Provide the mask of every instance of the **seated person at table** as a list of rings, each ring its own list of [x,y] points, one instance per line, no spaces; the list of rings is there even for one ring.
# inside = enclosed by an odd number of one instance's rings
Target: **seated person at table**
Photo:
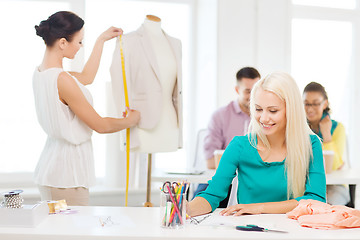
[[[236,77],[236,83],[235,90],[237,94],[237,99],[232,101],[227,105],[216,110],[213,114],[209,123],[207,134],[204,140],[204,153],[207,160],[207,165],[208,169],[215,169],[216,165],[214,157],[214,150],[224,150],[233,138],[235,136],[242,136],[246,134],[250,120],[250,113],[249,104],[251,91],[254,85],[260,78],[260,74],[255,68],[249,67],[244,67],[237,72]],[[208,184],[200,184],[194,193],[195,197],[199,192],[203,191],[207,188]],[[228,196],[220,205],[220,207],[226,207],[228,202]]]
[[[326,184],[321,143],[318,137],[312,132],[307,123],[300,92],[293,78],[288,73],[276,72],[267,76],[256,83],[251,93],[250,102],[251,121],[249,128],[249,135],[235,137],[225,150],[216,172],[207,189],[199,194],[195,199],[188,203],[187,211],[190,216],[195,216],[204,214],[214,211],[222,200],[226,197],[228,188],[238,171],[238,186],[237,199],[239,204],[227,208],[221,211],[220,215],[231,215],[273,213],[286,213],[295,208],[301,199],[312,199],[326,202]]]
[[[331,119],[329,113],[330,111],[327,93],[324,87],[320,83],[312,82],[305,87],[303,94],[304,105],[308,123],[313,132],[317,134],[323,140],[323,150],[332,151],[334,156],[329,156],[325,155],[325,164],[332,162],[332,167],[328,168],[334,171],[338,170],[344,165],[343,157],[346,141],[345,127],[341,123]],[[346,185],[327,185],[327,203],[335,205],[346,205],[350,200],[349,191]],[[326,159],[327,158],[333,158],[331,159]]]
[[[237,85],[236,83],[235,90],[237,94],[237,99],[231,102],[226,106],[220,108],[214,112],[208,126],[208,133],[204,141],[204,151],[207,162],[207,167],[210,169],[215,169],[214,152],[216,150],[224,150],[235,136],[242,136],[246,134],[248,129],[248,125],[250,121],[250,111],[249,107],[251,91],[254,85],[260,78],[260,73],[254,68],[250,67],[246,67],[239,70],[236,75]]]

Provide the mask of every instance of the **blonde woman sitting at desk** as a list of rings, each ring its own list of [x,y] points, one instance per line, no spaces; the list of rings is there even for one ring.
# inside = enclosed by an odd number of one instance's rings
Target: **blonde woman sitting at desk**
[[[239,204],[229,207],[221,211],[220,215],[231,215],[273,213],[285,213],[295,208],[301,199],[312,199],[326,202],[326,184],[321,144],[319,139],[310,129],[307,123],[300,92],[294,80],[287,73],[275,72],[256,83],[252,91],[250,101],[251,120],[248,135],[235,137],[226,149],[224,153],[214,176],[209,182],[209,187],[192,201],[188,203],[187,211],[190,216],[200,215],[214,211],[218,206],[220,201],[226,197],[228,188],[238,170],[238,186],[237,199]]]
[[[346,138],[345,129],[342,123],[336,121],[330,118],[329,112],[330,111],[327,93],[324,87],[320,84],[315,82],[310,82],[304,89],[303,96],[305,109],[309,125],[313,132],[317,134],[322,139],[324,152],[331,152],[334,154],[324,154],[325,158],[325,167],[328,173],[341,169],[344,163],[343,158],[344,148],[345,150]],[[327,200],[329,204],[338,205],[346,205],[350,200],[349,191],[347,187],[343,185],[327,185]]]

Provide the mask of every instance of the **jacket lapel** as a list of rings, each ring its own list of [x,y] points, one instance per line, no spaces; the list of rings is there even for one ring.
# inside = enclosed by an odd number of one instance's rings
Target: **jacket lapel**
[[[163,32],[167,39],[171,47],[171,49],[175,57],[177,68],[177,78],[179,78],[179,77],[181,66],[180,67],[181,62],[180,55],[178,51],[177,52],[178,47],[174,41],[172,37],[170,37],[167,33],[163,31]]]
[[[159,69],[156,57],[152,47],[150,38],[148,36],[144,27],[142,26],[136,31],[139,33],[143,49],[148,60],[158,80],[159,80],[160,75],[159,73]]]
[[[164,30],[163,32],[164,34],[171,47],[171,49],[175,57],[175,59],[177,64],[177,66],[180,61],[179,57],[180,57],[177,51],[176,50],[178,49],[178,45],[177,47],[174,42],[172,37],[170,37]]]

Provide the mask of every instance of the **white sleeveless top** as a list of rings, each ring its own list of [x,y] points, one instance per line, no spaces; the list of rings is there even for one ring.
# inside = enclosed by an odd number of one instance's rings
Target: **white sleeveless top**
[[[60,101],[58,92],[57,81],[59,74],[64,71],[62,68],[51,68],[41,72],[36,68],[33,77],[33,88],[37,115],[39,123],[48,136],[46,143],[35,170],[35,183],[41,185],[62,188],[83,187],[87,188],[95,184],[95,174],[93,152],[91,138],[92,134],[92,130],[73,113],[69,107]],[[80,88],[89,103],[93,104],[92,96],[87,88],[72,76]]]

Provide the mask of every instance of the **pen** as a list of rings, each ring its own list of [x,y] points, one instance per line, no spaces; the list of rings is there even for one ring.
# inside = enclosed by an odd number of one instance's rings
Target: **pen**
[[[101,221],[101,217],[99,217],[99,220],[102,227],[104,227],[104,224],[102,220]]]

